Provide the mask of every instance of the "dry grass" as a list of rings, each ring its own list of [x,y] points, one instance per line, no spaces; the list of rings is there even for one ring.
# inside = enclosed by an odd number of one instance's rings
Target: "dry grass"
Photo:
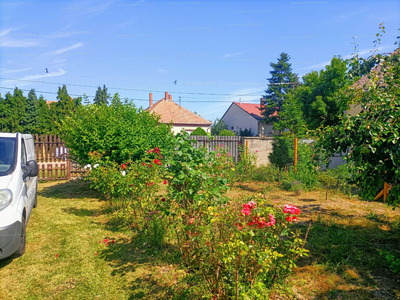
[[[199,284],[180,268],[178,251],[172,243],[161,249],[150,248],[145,245],[146,237],[133,234],[130,230],[111,225],[106,203],[99,198],[97,193],[89,190],[87,183],[77,182],[51,182],[39,184],[38,208],[34,210],[27,229],[27,251],[23,257],[16,259],[7,259],[0,261],[0,299],[193,299],[197,296],[183,294],[187,284]],[[304,235],[310,221],[312,224],[306,245],[310,256],[298,260],[298,266],[284,284],[285,289],[277,288],[272,292],[271,299],[400,299],[400,277],[389,270],[386,261],[378,254],[379,250],[391,250],[399,254],[400,236],[400,209],[394,210],[382,203],[362,201],[339,194],[330,193],[329,200],[325,201],[325,190],[304,192],[300,195],[280,189],[276,186],[263,182],[237,183],[228,193],[229,197],[237,201],[260,195],[272,203],[276,201],[281,204],[289,203],[300,207],[302,211],[297,227]],[[98,242],[106,238],[115,239],[115,244],[108,246]]]
[[[384,257],[379,255],[379,250],[390,250],[400,256],[400,209],[395,210],[383,203],[362,201],[357,198],[350,198],[339,193],[330,193],[329,199],[325,200],[325,190],[320,190],[309,192],[304,192],[300,195],[279,189],[276,185],[271,185],[264,182],[245,182],[239,184],[228,193],[231,198],[239,200],[259,194],[272,203],[276,200],[278,204],[294,204],[303,210],[297,227],[305,234],[310,221],[311,226],[306,247],[310,251],[309,257],[301,258],[296,269],[286,282],[292,287],[292,295],[285,295],[289,298],[293,297],[300,299],[400,299],[400,276],[395,274],[390,271]]]

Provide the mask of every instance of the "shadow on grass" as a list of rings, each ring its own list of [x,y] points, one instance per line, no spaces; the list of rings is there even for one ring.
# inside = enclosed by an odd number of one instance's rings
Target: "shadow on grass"
[[[49,198],[67,199],[76,198],[74,199],[93,198],[97,198],[102,200],[100,193],[90,188],[90,183],[83,181],[79,181],[76,180],[72,181],[64,182],[46,187],[38,191],[38,195]]]
[[[319,200],[307,198],[302,198],[304,199],[299,199],[300,201],[307,202],[315,202]]]
[[[0,269],[1,269],[6,266],[12,263],[13,259],[12,257],[8,257],[4,259],[1,259],[0,262]]]
[[[106,212],[106,210],[102,209],[88,209],[80,208],[80,209],[73,207],[68,207],[66,208],[62,208],[62,211],[68,213],[72,214],[79,217],[96,216],[107,213]]]
[[[236,185],[236,187],[241,189],[244,190],[252,192],[260,192],[262,191],[262,187],[260,186],[247,185],[244,183],[240,183]]]
[[[132,291],[129,299],[172,299],[171,286],[176,285],[180,277],[183,277],[184,272],[176,268],[176,265],[180,263],[180,253],[177,246],[168,243],[161,247],[150,246],[148,242],[148,235],[142,234],[135,234],[131,240],[125,238],[118,240],[101,253],[101,257],[113,267],[112,276],[123,276],[129,283],[125,289]]]
[[[329,291],[325,291],[314,298],[317,299],[397,299],[400,294],[400,274],[397,275],[390,271],[389,266],[384,257],[380,255],[380,251],[398,252],[398,247],[400,244],[400,232],[387,231],[380,229],[378,223],[368,226],[346,225],[338,224],[339,220],[347,218],[345,215],[338,215],[335,211],[335,217],[340,218],[336,221],[332,218],[320,218],[312,224],[307,240],[305,248],[309,250],[309,257],[303,257],[298,262],[298,267],[307,267],[312,268],[317,265],[323,265],[330,273],[337,274],[346,281],[346,284],[350,284],[356,287],[355,290],[341,290],[334,287]],[[301,230],[304,235],[307,228],[301,225]]]

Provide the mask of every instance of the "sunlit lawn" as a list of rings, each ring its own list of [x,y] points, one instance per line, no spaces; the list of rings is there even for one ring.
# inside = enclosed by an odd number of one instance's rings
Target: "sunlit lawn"
[[[0,299],[194,299],[183,292],[188,285],[196,285],[179,265],[179,254],[172,241],[162,249],[149,248],[146,242],[146,236],[135,235],[130,229],[112,226],[108,223],[110,212],[105,201],[99,199],[98,194],[90,190],[85,182],[63,182],[39,183],[38,206],[33,212],[27,228],[27,248],[24,256],[16,259],[7,259],[0,261]],[[331,192],[326,202],[324,190],[305,193],[297,196],[267,183],[249,182],[239,183],[227,194],[233,199],[238,200],[261,193],[268,200],[297,205],[302,211],[298,226],[305,235],[310,221],[312,223],[305,248],[310,249],[310,256],[299,261],[299,266],[288,279],[284,290],[278,289],[271,294],[271,299],[366,299],[400,299],[400,277],[389,270],[386,262],[379,254],[379,250],[392,250],[400,256],[400,209],[394,210],[382,203],[362,201]],[[105,239],[109,240],[106,246]]]

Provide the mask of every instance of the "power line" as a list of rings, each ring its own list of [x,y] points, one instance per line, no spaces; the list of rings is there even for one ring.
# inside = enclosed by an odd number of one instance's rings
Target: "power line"
[[[0,79],[5,80],[21,81],[25,82],[29,82],[47,84],[65,85],[68,86],[76,86],[83,87],[98,88],[98,86],[86,85],[67,83],[69,84],[63,83],[50,82],[40,81],[30,80],[18,79],[6,78],[0,77]],[[222,96],[227,97],[238,96],[253,96],[254,94],[258,94],[261,92],[256,92],[248,94],[244,94],[236,95],[229,94],[207,93],[185,92],[175,92],[173,93],[184,94],[195,95],[216,96]],[[127,90],[145,92],[159,92],[163,93],[165,91],[153,90],[139,89],[129,88],[107,87],[107,89],[123,90]],[[263,92],[265,91],[260,91]]]
[[[221,100],[217,101],[213,100],[187,100],[185,101],[179,100],[185,103],[206,103],[211,102],[209,103],[221,102],[225,102],[230,103],[233,101],[227,100]],[[150,99],[134,98],[129,98],[125,97],[127,98],[122,98],[124,99],[132,101],[143,101],[148,102],[149,100]],[[55,92],[51,92],[35,90],[35,92],[40,93],[53,94],[57,95],[59,94]],[[71,96],[83,97],[85,95],[81,94],[77,94],[69,93],[67,94]],[[0,89],[14,90],[16,88],[0,87]],[[18,88],[19,90],[29,92],[30,90],[26,89],[22,89]],[[249,100],[245,102],[248,102],[259,101],[258,99],[256,100]],[[91,97],[96,97],[91,95],[86,95],[86,96]]]

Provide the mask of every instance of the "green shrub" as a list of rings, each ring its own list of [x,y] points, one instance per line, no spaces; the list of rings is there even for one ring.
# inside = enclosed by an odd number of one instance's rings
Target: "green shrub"
[[[270,182],[278,181],[279,179],[279,171],[276,167],[271,164],[270,164],[266,166],[261,166],[257,168],[256,167],[250,175],[250,176],[252,180]]]
[[[257,153],[248,151],[245,146],[239,144],[239,160],[237,163],[236,167],[237,171],[236,174],[237,180],[241,181],[245,181],[251,179],[251,176],[256,168],[257,157]]]
[[[202,128],[201,127],[197,127],[191,134],[193,136],[206,136],[208,135],[206,131]]]
[[[290,190],[292,191],[298,196],[305,190],[305,186],[304,185],[301,181],[295,180],[295,181],[291,183],[291,185]]]
[[[290,165],[293,165],[294,160],[293,156],[290,155],[290,149],[294,147],[293,145],[292,138],[285,133],[282,133],[284,134],[280,136],[276,135],[273,137],[272,150],[272,151],[269,156],[269,161],[275,166],[280,169],[282,169]]]
[[[93,163],[89,156],[89,152],[98,152],[104,157],[108,157],[110,161],[120,164],[130,160],[136,160],[141,159],[146,151],[155,147],[159,147],[163,152],[169,148],[172,142],[173,137],[170,125],[161,124],[158,117],[141,109],[137,109],[134,104],[127,102],[121,103],[116,93],[110,106],[102,105],[90,105],[80,106],[76,109],[76,113],[66,117],[62,123],[61,132],[62,139],[64,140],[72,158],[82,164]]]
[[[235,136],[235,133],[227,129],[222,130],[219,134],[219,136]]]
[[[349,166],[347,164],[343,165],[342,165],[335,169],[329,169],[325,172],[330,176],[331,176],[336,179],[337,183],[336,188],[337,188],[342,192],[348,195],[350,195],[353,193],[357,192],[358,188],[353,184],[351,184],[351,174],[349,170]]]

